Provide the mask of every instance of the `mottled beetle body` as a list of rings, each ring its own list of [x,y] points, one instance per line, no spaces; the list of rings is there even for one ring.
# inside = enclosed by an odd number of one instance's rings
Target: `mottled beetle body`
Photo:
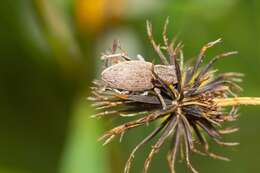
[[[126,61],[118,63],[107,68],[102,72],[101,77],[102,79],[107,85],[108,86],[112,88],[125,90],[130,91],[145,91],[154,88],[153,80],[154,78],[153,72],[162,80],[167,83],[171,84],[175,84],[177,81],[175,71],[175,69],[173,65],[153,65],[152,63],[144,61],[136,60],[132,60],[130,61]]]

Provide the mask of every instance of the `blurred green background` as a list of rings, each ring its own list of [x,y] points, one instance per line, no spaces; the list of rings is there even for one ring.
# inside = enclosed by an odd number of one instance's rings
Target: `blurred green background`
[[[144,57],[157,58],[146,36],[145,20],[149,19],[153,24],[155,38],[161,41],[161,30],[166,17],[170,16],[169,36],[177,35],[185,44],[185,58],[194,57],[202,45],[219,37],[223,38],[224,43],[210,50],[208,55],[213,55],[222,51],[237,50],[241,53],[235,57],[231,57],[219,62],[216,67],[222,71],[238,71],[246,74],[242,85],[244,89],[243,96],[260,96],[259,90],[260,78],[259,72],[260,60],[260,1],[254,0],[130,0],[6,0],[0,2],[0,173],[118,173],[123,171],[124,165],[129,153],[148,131],[142,128],[131,131],[127,134],[121,144],[116,140],[104,147],[95,139],[107,129],[118,123],[113,119],[104,121],[88,118],[93,112],[85,98],[89,95],[89,88],[91,81],[100,72],[100,63],[99,58],[102,52],[111,47],[113,39],[120,39],[123,48],[127,50],[131,57],[141,53]],[[260,107],[244,107],[240,109],[241,115],[239,120],[232,125],[240,127],[240,131],[226,138],[232,141],[239,141],[241,145],[232,149],[220,148],[214,145],[212,149],[232,158],[231,162],[225,162],[204,157],[196,156],[192,157],[195,167],[202,172],[234,172],[238,173],[255,172],[260,169],[260,114]],[[168,172],[165,156],[167,145],[164,150],[155,156],[150,172]],[[141,172],[144,160],[150,147],[146,147],[137,154],[132,172]],[[188,172],[185,168],[185,164],[181,163],[177,165],[178,172]]]

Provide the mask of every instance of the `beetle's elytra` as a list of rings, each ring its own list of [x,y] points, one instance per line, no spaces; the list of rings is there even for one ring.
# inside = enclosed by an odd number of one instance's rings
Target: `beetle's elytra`
[[[119,89],[131,91],[143,91],[148,90],[154,88],[154,86],[152,82],[153,76],[153,70],[158,76],[160,78],[167,83],[176,83],[177,79],[176,80],[175,69],[173,65],[154,65],[153,67],[153,64],[149,62],[137,60],[133,60],[129,61],[125,61],[111,66],[107,68],[102,72],[101,77],[102,79],[109,87]]]

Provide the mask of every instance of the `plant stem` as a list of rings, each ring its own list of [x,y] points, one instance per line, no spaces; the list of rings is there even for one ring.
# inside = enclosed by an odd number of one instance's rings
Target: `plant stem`
[[[224,106],[230,106],[247,105],[260,105],[260,97],[236,97],[232,98],[217,98],[213,100],[217,103],[218,106],[226,107]]]

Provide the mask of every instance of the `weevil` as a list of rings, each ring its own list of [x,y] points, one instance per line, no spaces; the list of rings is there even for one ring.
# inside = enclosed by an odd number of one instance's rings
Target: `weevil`
[[[182,90],[181,89],[181,82],[180,67],[176,60],[176,54],[179,50],[182,56],[181,47],[183,45],[179,44],[174,50],[173,48],[168,46],[168,41],[165,35],[166,31],[167,23],[165,24],[163,35],[165,46],[168,47],[167,51],[170,57],[170,63],[167,59],[162,52],[159,46],[155,42],[152,36],[151,24],[147,21],[147,30],[148,36],[156,52],[159,56],[163,65],[155,65],[150,62],[145,61],[142,57],[137,60],[132,60],[123,49],[122,50],[118,42],[114,41],[111,54],[101,56],[101,59],[105,60],[105,64],[107,65],[109,61],[107,60],[114,60],[116,63],[104,69],[101,74],[101,78],[104,83],[109,87],[113,89],[118,89],[133,92],[143,92],[153,90],[158,98],[163,108],[166,109],[166,104],[161,94],[161,88],[169,88],[167,87],[156,86],[156,82],[162,85],[162,86],[166,84],[171,86],[176,85],[178,91]],[[117,48],[121,49],[121,53],[117,54],[115,53]],[[126,61],[118,61],[120,57]],[[181,55],[181,64],[183,64],[183,58]],[[146,98],[143,98],[145,103]],[[172,86],[171,88],[171,89],[175,90]],[[176,95],[173,97],[177,97]]]
[[[124,90],[132,92],[144,92],[149,90],[154,89],[155,92],[164,108],[167,107],[160,93],[160,89],[155,85],[156,75],[159,79],[168,84],[176,84],[177,80],[175,72],[175,67],[172,65],[154,65],[150,62],[139,60],[132,60],[120,62],[109,67],[103,70],[101,74],[101,79],[108,87],[116,89]]]
[[[154,78],[153,71],[157,74],[160,79],[169,84],[174,84],[177,82],[175,72],[174,66],[170,65],[166,66],[167,65],[153,65],[152,63],[144,61],[132,60],[134,61],[125,61],[111,66],[107,68],[101,73],[101,77],[102,79],[109,87],[119,89],[131,91],[145,91],[154,88],[154,84],[153,81],[155,77]]]

